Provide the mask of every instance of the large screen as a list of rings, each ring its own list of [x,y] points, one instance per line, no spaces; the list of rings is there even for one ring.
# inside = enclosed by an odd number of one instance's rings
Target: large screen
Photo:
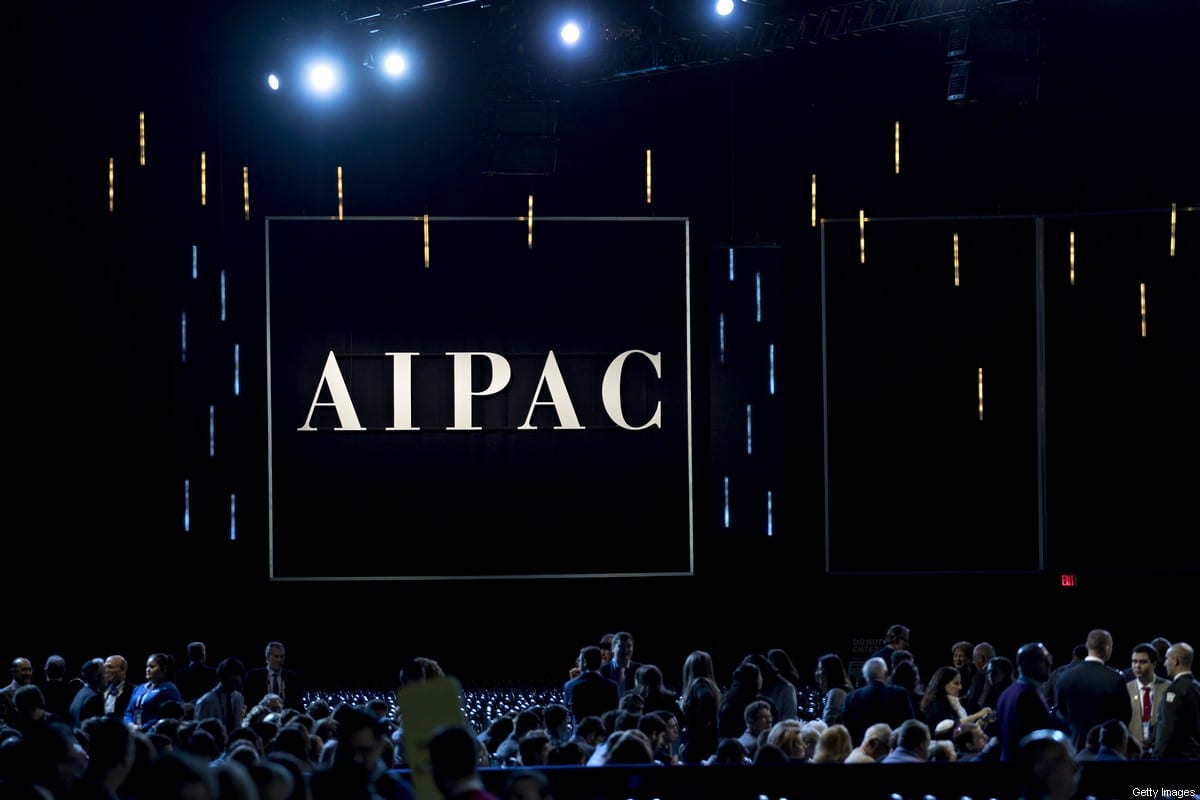
[[[427,580],[688,575],[693,571],[692,421],[688,222],[675,218],[436,218],[273,218],[266,220],[266,267],[270,576],[272,580]]]

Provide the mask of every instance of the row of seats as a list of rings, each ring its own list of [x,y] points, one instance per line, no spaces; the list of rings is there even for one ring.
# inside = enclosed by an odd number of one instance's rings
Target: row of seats
[[[562,688],[499,686],[497,687],[463,688],[463,714],[477,731],[482,731],[496,718],[531,706],[562,702]],[[348,690],[323,690],[311,691],[306,694],[306,703],[319,699],[326,701],[332,708],[342,703],[361,705],[373,700],[383,699],[389,703],[389,715],[395,716],[396,698],[394,691],[361,688]],[[817,689],[803,689],[798,691],[798,703],[799,715],[804,719],[814,719],[820,715],[822,698]]]
[[[489,687],[481,688],[463,689],[463,713],[468,722],[478,731],[484,731],[493,719],[531,706],[562,702],[561,689],[516,687]],[[389,716],[395,717],[396,707],[396,695],[394,691],[361,688],[344,690],[310,690],[305,696],[305,705],[321,699],[334,708],[343,703],[354,705],[363,705],[370,701],[383,699],[388,703]]]

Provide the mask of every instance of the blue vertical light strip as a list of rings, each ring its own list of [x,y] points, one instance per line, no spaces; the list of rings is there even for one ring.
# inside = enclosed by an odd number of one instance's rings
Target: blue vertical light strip
[[[727,530],[730,526],[730,481],[728,476],[724,476],[724,509],[723,514],[724,526]]]
[[[234,396],[240,395],[240,345],[235,342],[233,350],[233,392]]]
[[[184,479],[183,504],[183,532],[190,532],[190,479]]]
[[[719,315],[719,363],[724,364],[725,360],[725,316],[723,311]]]
[[[773,500],[772,491],[768,489],[766,496],[766,535],[769,537],[773,536]]]
[[[215,457],[215,406],[211,405],[209,407],[209,453],[210,457]]]
[[[184,310],[181,314],[181,363],[187,363],[187,314]]]
[[[236,541],[236,494],[231,492],[230,499],[230,522],[229,535],[230,541]]]
[[[730,282],[734,282],[734,249],[730,248],[728,252],[728,278]]]
[[[198,278],[198,246],[194,244],[192,247],[191,272],[191,276],[194,281]]]
[[[746,404],[746,451],[747,455],[752,454],[752,421],[751,404]]]
[[[761,273],[756,272],[755,279],[755,294],[756,316],[756,322],[762,323],[762,300]]]
[[[221,270],[220,275],[220,321],[226,321],[226,275],[225,270]]]
[[[774,343],[768,344],[769,367],[768,382],[769,394],[774,395],[775,393],[775,352]]]

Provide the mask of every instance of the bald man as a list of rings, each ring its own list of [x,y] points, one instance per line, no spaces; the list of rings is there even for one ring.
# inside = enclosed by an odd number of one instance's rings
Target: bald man
[[[11,662],[10,669],[12,676],[12,681],[6,686],[0,689],[0,722],[12,718],[15,713],[15,697],[17,690],[32,683],[33,677],[33,668],[32,663],[28,658],[18,657]]]
[[[1172,680],[1163,697],[1153,748],[1153,757],[1160,759],[1200,759],[1200,689],[1197,685],[1192,670],[1194,649],[1184,641],[1169,646],[1165,660],[1168,673]]]

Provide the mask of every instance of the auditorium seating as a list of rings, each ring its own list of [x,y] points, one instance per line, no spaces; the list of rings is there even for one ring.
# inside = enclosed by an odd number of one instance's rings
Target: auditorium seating
[[[483,731],[494,718],[534,705],[543,705],[562,701],[561,689],[505,686],[463,688],[463,715],[479,731]],[[385,699],[389,705],[389,713],[394,715],[396,708],[396,692],[377,689],[358,688],[346,690],[312,690],[305,694],[305,705],[319,699],[327,701],[332,709],[343,703],[362,705],[373,699]]]
[[[722,800],[803,800],[827,797],[832,786],[840,796],[866,800],[1019,800],[1020,788],[1014,768],[1008,764],[983,763],[931,764],[870,765],[816,764],[791,765],[636,767],[540,767],[551,779],[555,800],[694,800],[713,797]],[[1171,800],[1193,796],[1200,786],[1200,771],[1194,761],[1162,762],[1152,760],[1128,762],[1082,762],[1078,800],[1130,800],[1137,797]],[[529,706],[561,701],[561,689],[541,687],[496,686],[463,688],[463,716],[480,732],[496,717]],[[395,692],[373,689],[329,691],[310,691],[305,700],[325,699],[333,708],[343,702],[360,704],[379,697],[387,700],[394,715]],[[494,767],[479,770],[486,786],[500,797],[512,768]],[[818,691],[811,688],[800,691],[801,717],[816,717],[822,700]],[[1135,790],[1151,790],[1158,794],[1134,794]]]
[[[463,688],[463,714],[478,732],[486,729],[489,723],[497,717],[534,705],[562,702],[561,688],[545,687],[494,686]],[[359,688],[347,690],[313,690],[306,693],[305,704],[321,699],[329,703],[332,709],[343,703],[360,705],[374,699],[384,698],[389,704],[389,712],[394,716],[396,703],[395,692],[378,689]],[[811,688],[798,690],[798,707],[801,717],[805,719],[816,718],[820,714],[822,698],[818,690]]]

